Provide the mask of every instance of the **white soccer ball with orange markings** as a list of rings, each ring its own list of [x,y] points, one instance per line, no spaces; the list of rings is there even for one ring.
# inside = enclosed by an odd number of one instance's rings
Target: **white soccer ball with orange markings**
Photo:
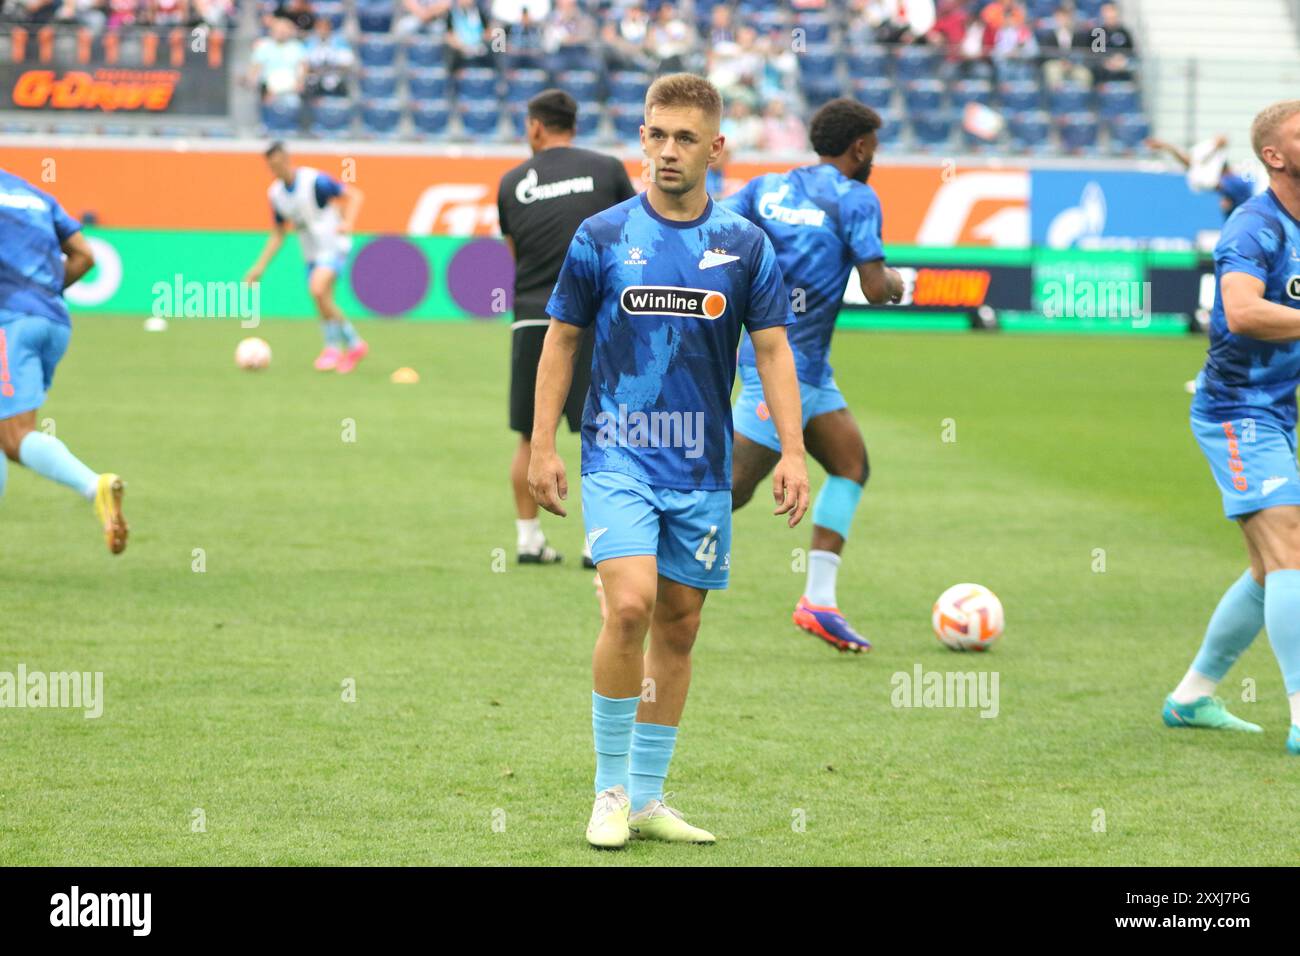
[[[937,638],[950,649],[958,651],[986,651],[997,641],[1003,632],[1004,622],[1003,610],[1000,600],[988,589],[978,584],[964,583],[949,587],[934,604],[932,614],[932,625]]]
[[[247,370],[257,370],[264,369],[269,366],[271,359],[271,348],[266,341],[258,337],[244,338],[238,345],[235,354],[236,364],[241,368]]]

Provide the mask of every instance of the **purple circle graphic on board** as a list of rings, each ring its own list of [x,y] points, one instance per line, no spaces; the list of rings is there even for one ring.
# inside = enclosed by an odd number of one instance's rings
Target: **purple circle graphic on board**
[[[430,272],[428,262],[423,252],[409,240],[396,236],[378,237],[362,248],[355,258],[351,271],[352,289],[358,300],[367,308],[383,316],[400,316],[413,308],[425,297],[430,285]]]
[[[482,239],[468,242],[455,253],[448,267],[447,282],[451,296],[461,308],[479,318],[498,318],[513,307],[514,264],[512,256],[504,243],[496,239]]]

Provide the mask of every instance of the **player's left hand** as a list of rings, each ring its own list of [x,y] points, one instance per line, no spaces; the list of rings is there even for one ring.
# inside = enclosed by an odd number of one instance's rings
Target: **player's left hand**
[[[903,297],[905,290],[905,285],[901,275],[896,269],[890,268],[886,268],[886,274],[892,290],[889,299],[890,303],[895,304],[899,303]]]
[[[777,507],[773,514],[778,515],[789,513],[788,526],[792,528],[798,524],[809,507],[810,491],[806,465],[803,455],[787,455],[783,454],[773,473],[773,494]]]

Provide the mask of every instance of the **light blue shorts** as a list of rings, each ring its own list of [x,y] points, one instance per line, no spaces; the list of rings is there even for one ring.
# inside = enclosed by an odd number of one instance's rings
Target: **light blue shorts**
[[[1287,430],[1264,418],[1248,418],[1222,422],[1206,421],[1192,417],[1191,422],[1192,431],[1209,464],[1216,483],[1220,489],[1226,518],[1235,519],[1266,508],[1284,505],[1300,505],[1300,472],[1297,467],[1297,438],[1295,429]]]
[[[742,382],[741,393],[733,411],[733,426],[736,432],[757,443],[777,452],[781,451],[778,435],[767,406],[756,367],[742,364],[738,369]],[[816,416],[847,407],[847,403],[833,380],[825,386],[818,386],[800,381],[802,412],[802,424],[806,427],[809,421]]]
[[[582,474],[582,501],[587,537],[594,562],[635,555],[653,555],[657,558],[658,575],[700,589],[726,589],[729,577],[731,528],[731,490],[684,491],[654,487],[622,473],[604,471]]]
[[[31,316],[0,323],[0,420],[40,408],[44,403],[58,363],[66,351],[71,335],[71,327],[42,317]]]

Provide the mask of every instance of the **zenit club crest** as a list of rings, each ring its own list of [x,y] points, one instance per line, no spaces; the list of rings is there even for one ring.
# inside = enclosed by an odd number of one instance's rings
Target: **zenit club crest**
[[[621,292],[620,305],[624,311],[631,315],[664,315],[690,317],[708,320],[716,320],[724,314],[727,306],[727,298],[723,293],[713,290],[660,286],[628,286]]]

